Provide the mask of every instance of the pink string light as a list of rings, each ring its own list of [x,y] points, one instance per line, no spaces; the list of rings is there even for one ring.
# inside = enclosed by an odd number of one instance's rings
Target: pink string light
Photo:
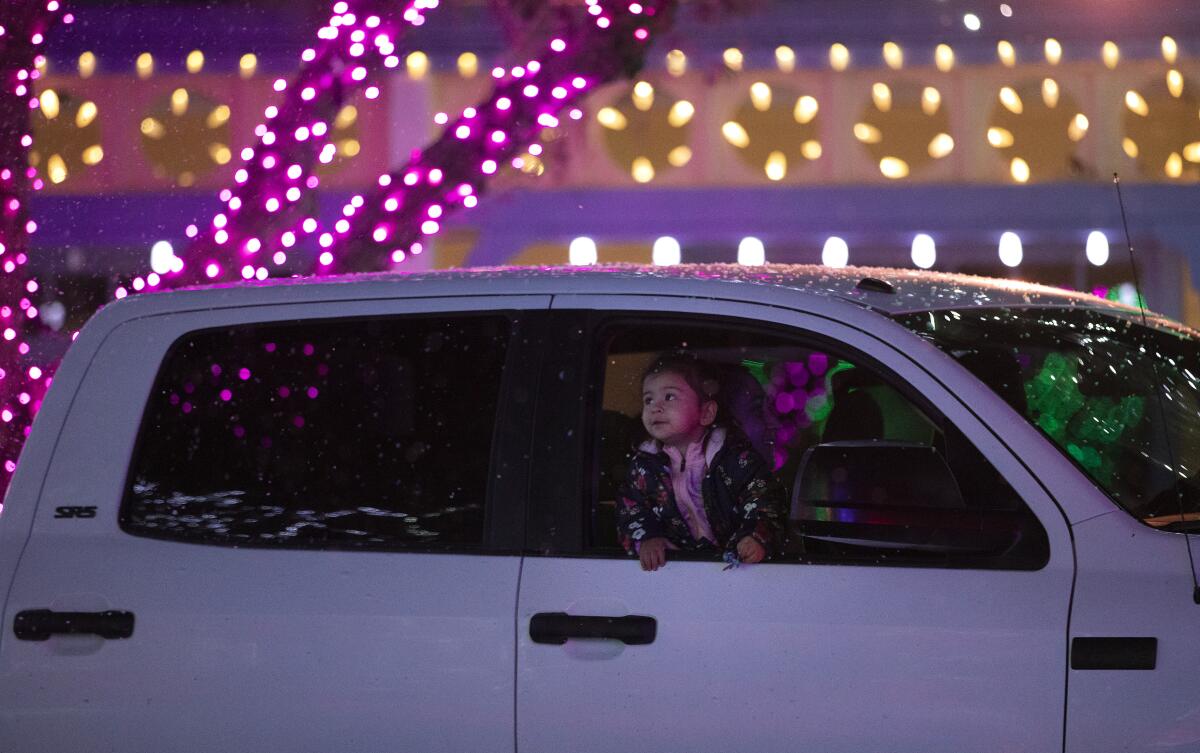
[[[0,122],[6,127],[0,131],[0,313],[0,495],[6,489],[33,418],[52,379],[55,364],[40,363],[32,350],[29,337],[43,327],[33,298],[40,286],[28,272],[29,236],[37,231],[37,223],[28,216],[28,193],[43,189],[44,181],[28,162],[28,152],[33,143],[30,114],[41,105],[33,85],[41,76],[38,66],[45,61],[41,51],[47,33],[57,22],[72,23],[73,17],[55,0],[5,0],[3,35],[0,39]]]
[[[383,269],[422,250],[422,237],[437,234],[444,226],[442,214],[475,207],[501,164],[523,165],[522,152],[537,156],[542,152],[540,137],[545,130],[560,127],[562,113],[577,121],[583,114],[576,104],[597,87],[631,75],[642,67],[651,35],[668,28],[678,0],[653,0],[608,10],[600,0],[587,0],[588,16],[569,34],[560,34],[549,40],[541,57],[509,70],[499,66],[493,70],[494,88],[489,99],[465,110],[455,122],[441,112],[434,120],[445,128],[441,137],[401,168],[382,177],[362,208],[353,213],[328,250],[333,260],[318,272],[326,273]],[[429,212],[436,207],[437,222]]]
[[[230,279],[262,279],[272,274],[290,274],[296,271],[283,269],[289,259],[300,260],[305,255],[277,253],[298,246],[326,246],[315,213],[313,194],[321,184],[314,168],[331,161],[336,154],[332,125],[338,112],[361,89],[378,98],[379,88],[370,84],[370,75],[400,66],[403,31],[424,23],[424,14],[439,7],[439,0],[338,0],[332,3],[329,18],[317,32],[318,42],[302,53],[299,72],[289,81],[279,77],[272,85],[283,100],[265,109],[265,120],[255,128],[258,143],[239,152],[244,164],[234,172],[234,184],[218,193],[225,206],[206,226],[200,223],[185,254],[182,268],[164,275],[161,288],[217,282]],[[263,249],[267,266],[256,267],[248,262]]]

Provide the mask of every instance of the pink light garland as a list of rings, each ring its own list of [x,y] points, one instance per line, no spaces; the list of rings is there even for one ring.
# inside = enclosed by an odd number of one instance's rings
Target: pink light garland
[[[474,207],[501,165],[511,163],[521,152],[540,153],[539,137],[544,130],[560,127],[562,112],[581,117],[577,103],[596,87],[632,75],[642,67],[651,34],[669,27],[678,0],[656,0],[608,11],[599,0],[587,0],[589,17],[571,34],[559,34],[548,42],[543,56],[511,69],[494,68],[495,89],[486,101],[464,110],[455,122],[441,117],[435,119],[444,126],[443,136],[397,171],[382,175],[372,195],[346,215],[350,221],[338,228],[330,252],[332,261],[320,273],[382,269],[424,249],[420,239],[440,232],[445,213]]]
[[[30,192],[40,190],[44,184],[36,169],[28,165],[28,152],[33,143],[29,115],[41,105],[32,85],[41,77],[37,67],[43,59],[41,52],[47,33],[59,21],[73,23],[73,15],[65,12],[58,0],[5,0],[3,34],[0,38],[0,121],[6,128],[0,131],[0,495],[6,489],[30,426],[53,376],[54,365],[38,363],[28,338],[42,326],[34,299],[40,285],[27,272],[29,236],[37,230],[37,224],[29,215],[27,197]]]
[[[403,53],[398,47],[404,29],[424,24],[424,13],[437,8],[440,0],[409,0],[401,5],[393,0],[338,0],[332,4],[329,20],[317,31],[318,43],[302,53],[300,70],[290,82],[280,78],[272,84],[275,91],[283,93],[283,101],[266,109],[264,121],[257,126],[258,143],[239,152],[244,164],[234,172],[234,185],[219,192],[225,207],[206,227],[188,228],[192,242],[178,270],[164,275],[160,289],[238,279],[264,279],[268,276],[295,272],[304,258],[296,258],[288,269],[289,251],[307,238],[309,244],[324,246],[322,229],[316,219],[313,195],[321,183],[314,168],[332,160],[337,150],[332,141],[334,116],[361,88],[378,97],[378,88],[369,84],[370,74],[400,66]],[[117,298],[128,292],[124,286],[117,289]]]

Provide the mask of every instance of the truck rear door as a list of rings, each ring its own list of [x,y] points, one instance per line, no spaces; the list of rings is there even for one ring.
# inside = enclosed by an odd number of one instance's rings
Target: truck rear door
[[[514,628],[531,386],[537,359],[525,315],[550,303],[546,297],[526,296],[263,306],[153,316],[119,325],[100,347],[74,397],[40,494],[10,496],[9,505],[36,505],[35,519],[8,598],[0,647],[0,751],[329,750],[514,750]]]

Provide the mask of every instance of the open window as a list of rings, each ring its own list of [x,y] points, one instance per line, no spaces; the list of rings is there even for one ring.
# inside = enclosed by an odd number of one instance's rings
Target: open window
[[[649,438],[641,420],[641,375],[660,353],[684,349],[708,363],[719,376],[718,423],[744,436],[770,468],[781,491],[783,512],[787,519],[787,540],[772,561],[1038,569],[1049,559],[1045,531],[1010,486],[959,431],[869,358],[818,336],[809,338],[751,323],[692,317],[612,318],[598,330],[592,368],[596,369],[594,486],[590,504],[590,551],[619,557],[615,506],[632,457]]]

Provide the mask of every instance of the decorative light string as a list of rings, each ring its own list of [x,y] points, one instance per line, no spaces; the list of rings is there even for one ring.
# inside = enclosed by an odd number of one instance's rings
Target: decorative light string
[[[383,269],[423,250],[422,237],[437,235],[450,212],[475,207],[493,176],[508,162],[519,168],[522,152],[538,157],[542,148],[539,137],[544,130],[560,127],[560,118],[582,119],[578,101],[595,88],[641,70],[652,35],[669,27],[678,0],[653,0],[623,4],[618,10],[608,11],[599,0],[587,0],[588,19],[550,40],[543,55],[524,64],[491,71],[496,84],[490,98],[463,111],[454,122],[438,117],[445,129],[441,137],[398,170],[381,175],[370,197],[354,196],[331,231],[320,232],[316,274]]]
[[[234,184],[219,191],[222,208],[205,228],[189,224],[185,234],[193,240],[184,256],[172,258],[170,272],[136,277],[116,290],[117,299],[131,292],[239,279],[260,279],[304,270],[304,257],[289,259],[319,227],[313,194],[320,184],[315,168],[332,161],[337,151],[331,137],[336,114],[360,89],[369,101],[380,97],[380,87],[370,80],[380,69],[396,69],[403,59],[397,45],[404,28],[423,25],[425,12],[437,8],[440,0],[410,0],[402,5],[392,0],[337,0],[327,23],[317,31],[318,43],[302,52],[300,69],[290,82],[279,77],[272,87],[283,95],[282,103],[269,105],[256,129],[257,145],[241,149],[242,165],[234,172]]]
[[[36,169],[28,164],[28,154],[33,142],[30,114],[41,106],[35,90],[47,35],[56,22],[73,23],[73,14],[65,13],[60,0],[5,0],[4,12],[0,15],[0,122],[5,127],[0,130],[0,495],[7,487],[25,439],[51,379],[54,365],[38,363],[29,336],[43,327],[35,301],[39,283],[28,272],[29,236],[37,231],[37,223],[30,217],[27,198],[30,192],[40,190],[44,184]]]

